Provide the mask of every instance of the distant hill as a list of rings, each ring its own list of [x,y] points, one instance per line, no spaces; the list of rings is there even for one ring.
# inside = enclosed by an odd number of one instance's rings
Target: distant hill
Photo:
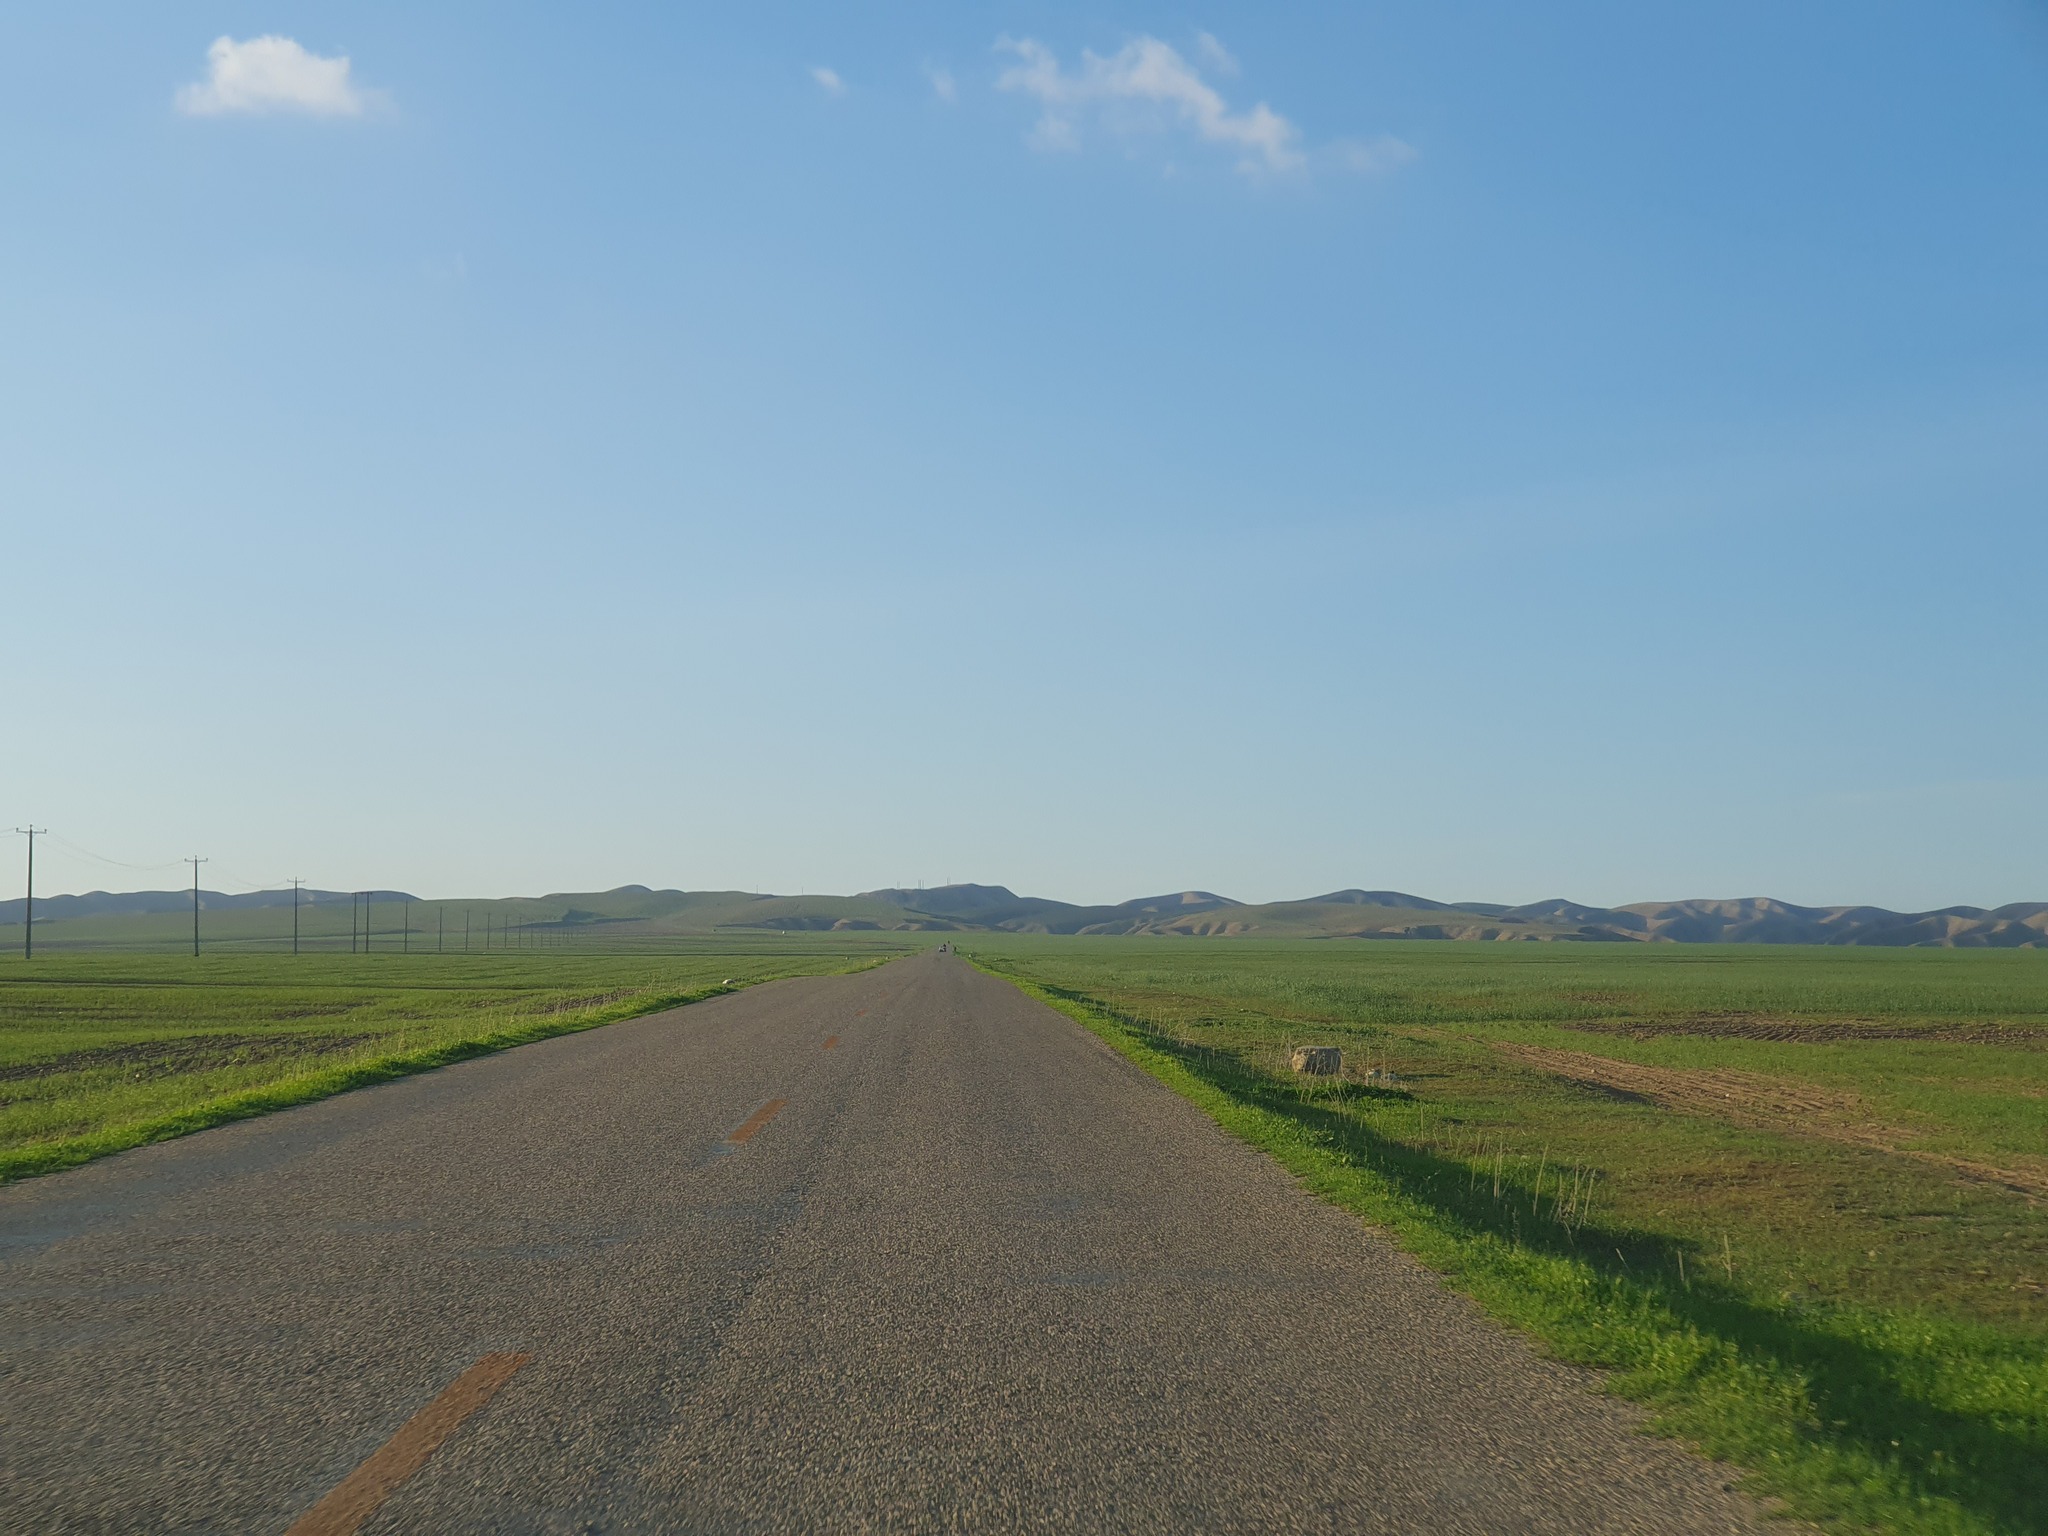
[[[968,928],[1064,934],[1141,932],[1198,913],[1241,905],[1210,892],[1190,891],[1102,906],[1084,907],[1050,899],[1020,897],[1002,886],[950,885],[923,890],[889,889],[865,893],[856,900],[883,901],[921,915],[945,919]]]
[[[2048,903],[2016,903],[1992,910],[1955,906],[1926,913],[1903,914],[1871,906],[1801,907],[1767,898],[1632,904],[1609,915],[1635,929],[1631,936],[1678,942],[1758,942],[1963,947],[2042,947],[2048,944]]]
[[[194,893],[188,888],[180,890],[113,893],[98,891],[75,895],[37,896],[34,903],[36,923],[88,917],[130,916],[172,912],[190,914]],[[201,890],[198,897],[202,911],[249,911],[293,906],[292,890],[232,894]],[[303,888],[299,894],[300,905],[352,901],[352,893]],[[0,925],[18,925],[23,921],[24,898],[0,901]],[[399,902],[419,899],[397,891],[374,893],[375,899]]]
[[[1515,906],[1480,902],[1448,903],[1397,891],[1345,889],[1297,902],[1247,904],[1206,891],[1190,891],[1092,907],[1018,895],[1004,886],[957,884],[925,889],[892,888],[866,892],[852,900],[882,904],[902,914],[902,925],[1059,934],[1448,939],[1486,941],[1867,944],[1966,947],[2048,947],[2048,903],[2017,904],[1992,911],[1963,907],[1906,915],[1869,906],[1805,908],[1767,898],[1646,903],[1616,908],[1593,907],[1558,898]]]
[[[1414,911],[1446,910],[1456,907],[1456,903],[1443,903],[1398,892],[1348,889],[1312,898],[1305,902],[1289,905],[1358,905]],[[1501,909],[1473,907],[1465,910],[1492,912]]]
[[[1802,907],[1768,898],[1651,902],[1603,909],[1556,898],[1514,906],[1479,902],[1443,902],[1398,891],[1345,889],[1299,901],[1250,904],[1199,889],[1093,906],[1019,895],[1003,885],[952,884],[928,889],[884,888],[847,897],[619,887],[611,891],[472,901],[429,901],[401,892],[375,892],[379,934],[403,920],[416,935],[490,924],[495,932],[604,930],[625,939],[749,932],[998,932],[1076,935],[1641,943],[1754,943],[1962,947],[2048,947],[2048,902],[1903,914],[1871,906]],[[191,891],[39,896],[35,914],[38,931],[92,945],[169,939],[190,910]],[[200,904],[210,933],[262,943],[290,930],[290,891],[238,895],[201,891]],[[348,892],[303,891],[301,925],[307,933],[349,933]],[[0,927],[21,925],[22,900],[0,901]]]

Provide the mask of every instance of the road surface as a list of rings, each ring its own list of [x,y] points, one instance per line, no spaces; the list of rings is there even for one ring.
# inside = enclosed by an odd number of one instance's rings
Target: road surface
[[[0,1531],[68,1532],[864,1532],[868,1531],[1727,1532],[1768,1524],[1717,1468],[1634,1431],[1632,1414],[1497,1327],[1352,1218],[1301,1193],[1284,1173],[1060,1016],[952,957],[928,953],[855,976],[781,981],[669,1013],[519,1049],[0,1189]]]

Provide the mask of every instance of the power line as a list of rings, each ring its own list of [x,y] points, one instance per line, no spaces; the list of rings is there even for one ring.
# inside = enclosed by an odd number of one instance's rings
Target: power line
[[[249,893],[260,893],[272,891],[281,891],[291,883],[289,879],[263,883],[253,882],[226,871],[219,871],[216,875],[217,882],[241,886]]]
[[[53,841],[70,853],[111,866],[148,872],[174,867],[186,861],[173,860],[160,863],[140,864],[111,859],[84,848],[59,835],[49,834]]]

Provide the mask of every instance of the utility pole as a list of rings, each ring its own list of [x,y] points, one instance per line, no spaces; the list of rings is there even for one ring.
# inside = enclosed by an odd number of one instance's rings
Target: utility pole
[[[374,892],[364,891],[363,896],[364,919],[363,924],[363,953],[368,954],[371,948],[372,898]]]
[[[32,958],[33,886],[33,852],[34,840],[37,835],[47,833],[47,828],[37,829],[32,826],[18,827],[14,831],[27,837],[27,874],[24,919],[24,959]]]
[[[404,899],[403,912],[403,930],[402,951],[409,954],[410,924],[410,897]]]
[[[356,953],[358,948],[358,937],[360,892],[351,892],[351,954]]]
[[[443,952],[445,945],[445,906],[439,906],[437,910],[437,953]]]
[[[194,857],[184,861],[191,863],[194,869],[193,898],[192,910],[193,914],[193,954],[196,958],[200,952],[200,914],[199,887],[199,865],[211,859]]]
[[[465,918],[463,932],[463,952],[468,952],[470,948],[471,936],[471,910],[465,907]]]
[[[292,912],[293,927],[292,932],[292,952],[295,956],[299,954],[299,919],[300,891],[304,881],[294,877],[290,882],[293,888],[294,896]]]

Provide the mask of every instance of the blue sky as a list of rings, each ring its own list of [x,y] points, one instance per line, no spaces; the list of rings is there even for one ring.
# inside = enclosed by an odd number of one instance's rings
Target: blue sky
[[[693,7],[357,4],[63,5],[9,15],[0,71],[0,557],[10,649],[0,820],[51,825],[75,847],[144,867],[203,852],[218,883],[396,887],[441,896],[646,884],[820,891],[969,878],[1079,900],[1203,885],[1248,900],[1381,885],[1452,899],[1619,901],[1750,894],[1911,907],[2048,898],[2048,154],[2048,13],[2026,4]],[[175,884],[49,845],[39,890]]]

